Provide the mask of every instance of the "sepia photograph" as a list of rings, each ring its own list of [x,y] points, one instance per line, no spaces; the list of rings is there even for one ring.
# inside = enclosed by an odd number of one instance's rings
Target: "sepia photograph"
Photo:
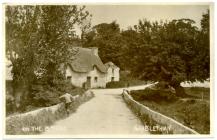
[[[196,138],[213,134],[213,105],[214,101],[213,94],[212,53],[213,45],[212,40],[213,3],[201,3],[163,3],[158,3],[102,4],[68,4],[3,4],[4,15],[3,15],[5,54],[5,70],[4,117],[4,135],[11,137],[65,138],[149,138],[156,135],[160,138],[165,136],[182,137],[187,136]]]

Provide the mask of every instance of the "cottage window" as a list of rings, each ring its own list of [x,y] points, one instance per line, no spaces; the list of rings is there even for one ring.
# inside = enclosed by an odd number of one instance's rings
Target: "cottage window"
[[[95,77],[94,80],[96,83],[98,81],[98,77]]]
[[[114,77],[111,77],[111,81],[114,81]]]
[[[72,77],[71,76],[67,76],[67,81],[70,81]]]

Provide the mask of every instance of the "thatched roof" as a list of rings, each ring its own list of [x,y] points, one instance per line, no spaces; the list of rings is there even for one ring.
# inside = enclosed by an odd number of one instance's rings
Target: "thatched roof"
[[[83,73],[88,72],[92,70],[93,70],[94,65],[100,72],[105,73],[107,72],[107,70],[105,66],[101,60],[99,56],[95,55],[94,54],[91,49],[78,47],[76,48],[77,52],[75,56],[73,56],[73,58],[69,64],[71,67],[73,71],[77,72],[81,72]]]

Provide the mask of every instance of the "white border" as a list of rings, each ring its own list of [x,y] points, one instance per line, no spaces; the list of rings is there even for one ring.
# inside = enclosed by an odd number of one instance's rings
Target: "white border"
[[[201,135],[197,136],[193,135],[152,135],[117,135],[86,135],[88,136],[82,135],[66,135],[46,136],[40,137],[40,135],[16,135],[12,136],[8,135],[4,135],[4,138],[73,138],[127,138],[196,138],[194,137],[201,138],[205,138],[209,137],[209,138],[214,136],[214,126],[217,126],[215,121],[214,120],[214,109],[216,114],[216,108],[214,107],[214,103],[212,99],[215,97],[216,102],[216,97],[215,95],[214,97],[214,89],[216,85],[215,81],[214,83],[215,75],[216,65],[214,65],[215,61],[214,62],[216,56],[213,54],[216,53],[216,49],[214,47],[216,39],[216,36],[214,36],[216,32],[216,28],[214,28],[214,23],[215,25],[216,21],[212,20],[210,27],[211,31],[214,30],[211,33],[210,42],[211,40],[211,48],[210,52],[211,58],[211,62],[210,66],[211,74],[210,78],[211,82],[211,93],[210,107],[211,117],[210,121],[211,125],[211,131],[212,131],[210,135]],[[187,5],[196,4],[200,5],[208,4],[214,0],[201,0],[193,1],[193,0],[189,2],[189,0],[165,0],[167,1],[159,0],[148,0],[144,1],[138,0],[117,0],[119,1],[113,0],[79,0],[81,1],[75,0],[70,1],[68,0],[46,0],[46,2],[43,0],[22,0],[22,2],[17,0],[4,0],[0,3],[15,4],[50,4],[77,4],[100,5],[104,4],[121,5],[129,5],[127,4],[134,5],[140,4],[149,5],[168,5],[168,1],[170,5]],[[3,59],[0,59],[1,69],[1,77],[0,88],[2,92],[3,93],[5,93],[5,82],[4,78],[5,70],[5,48],[2,46],[5,46],[4,39],[2,35],[1,40],[1,49],[0,54]],[[216,19],[216,11],[213,7],[217,4],[216,3],[212,4],[211,3],[210,11],[214,10],[212,11],[214,12],[210,12],[210,16],[214,19]],[[0,125],[3,126],[4,124],[5,117],[4,110],[4,106],[2,111],[1,109],[0,112],[2,115],[0,115],[2,121],[1,121]],[[2,33],[4,33],[4,25],[2,20],[1,22],[0,31]],[[2,16],[3,16],[3,6],[2,4],[0,11],[0,16]],[[5,100],[4,94],[3,94],[3,98],[0,99],[2,104],[3,107],[4,105],[4,98]],[[4,134],[4,128],[1,127],[0,134]],[[203,2],[199,4],[197,2]],[[1,17],[1,20],[3,19],[3,17]]]

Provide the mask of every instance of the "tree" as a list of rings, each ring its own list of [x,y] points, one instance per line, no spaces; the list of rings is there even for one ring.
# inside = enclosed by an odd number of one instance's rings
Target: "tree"
[[[82,46],[87,40],[84,39],[88,39],[87,35],[90,31],[91,33],[91,19],[92,15],[90,15],[89,18],[86,19],[81,22],[79,26],[80,26],[81,34],[81,38]]]
[[[140,40],[141,40],[140,34],[131,28],[128,29],[123,31],[122,30],[121,34],[123,42],[123,45],[121,50],[122,54],[121,58],[122,68],[125,70],[133,71],[134,67],[134,66],[139,65],[138,56],[139,51],[141,46]]]
[[[89,32],[86,36],[86,42],[84,43],[84,47],[96,47],[99,49],[99,53],[100,57],[104,63],[111,61],[115,63],[115,64],[119,66],[121,65],[120,58],[122,54],[122,52],[120,51],[123,45],[123,41],[120,33],[120,29],[118,24],[115,21],[111,23],[102,23],[97,25],[93,27],[92,31]]]
[[[135,60],[138,62],[133,69],[134,75],[142,79],[155,81],[164,82],[166,87],[170,86],[174,88],[178,96],[185,96],[185,91],[180,85],[181,82],[186,81],[194,81],[198,79],[202,80],[206,80],[209,76],[208,68],[209,64],[209,60],[207,57],[205,62],[200,62],[205,57],[204,52],[201,52],[201,46],[197,39],[201,37],[200,32],[204,32],[203,29],[199,32],[198,28],[193,25],[195,21],[188,19],[181,19],[177,20],[173,20],[169,22],[161,23],[156,22],[152,23],[146,20],[140,20],[138,25],[134,29],[139,33],[141,39],[137,41],[140,45],[138,53],[138,58]],[[209,56],[208,49],[209,51],[209,39],[207,36],[206,40],[200,42],[205,44],[201,45],[203,46],[206,53],[205,54]],[[203,69],[197,70],[198,66],[201,66],[201,63],[206,63],[204,64],[206,67],[199,67]],[[208,16],[204,16],[203,20],[202,19],[204,25],[208,25],[204,20],[209,21],[204,19],[204,18]],[[200,73],[206,73],[202,75]]]
[[[26,91],[28,91],[29,85],[34,79],[35,78],[34,71],[35,64],[34,57],[34,46],[36,45],[34,33],[36,33],[36,32],[38,28],[36,25],[37,21],[37,17],[39,13],[37,8],[32,6],[7,6],[6,9],[6,54],[7,58],[11,61],[12,65],[13,81],[12,86],[13,84],[13,91],[16,102],[17,107],[20,107],[20,102],[22,94],[26,94]]]
[[[196,79],[200,81],[205,81],[203,80],[209,78],[210,74],[210,27],[209,20],[210,20],[209,16],[209,12],[208,9],[206,14],[205,12],[202,16],[201,25],[201,30],[200,30],[198,35],[196,39],[197,39],[197,46],[195,49],[196,54],[194,59],[193,59],[192,63],[196,64],[197,65],[193,65],[193,69],[192,76],[193,79]]]
[[[39,56],[41,59],[41,68],[43,68],[47,71],[45,76],[48,78],[47,80],[51,86],[58,78],[59,72],[60,74],[59,68],[62,63],[66,63],[70,59],[71,51],[68,50],[72,47],[70,43],[73,38],[72,34],[74,26],[77,23],[81,23],[81,21],[85,19],[89,14],[87,11],[83,11],[85,7],[80,8],[80,9],[75,6],[42,6],[41,9],[42,13],[41,14],[40,28],[39,31],[40,41],[38,44],[38,52]]]
[[[47,83],[44,84],[54,85],[58,80],[63,80],[63,78],[60,74],[59,66],[64,63],[70,58],[69,50],[72,46],[71,47],[70,43],[74,38],[73,34],[74,34],[73,28],[75,24],[79,24],[83,20],[90,14],[86,10],[85,12],[85,7],[81,7],[65,5],[58,6],[48,5],[42,6],[39,5],[35,6],[7,6],[6,9],[6,53],[7,57],[12,63],[13,83],[15,91],[15,96],[19,96],[17,100],[18,107],[19,105],[20,99],[18,99],[23,95],[18,94],[20,87],[25,87],[23,91],[27,91],[26,94],[28,94],[29,89],[39,74]]]

